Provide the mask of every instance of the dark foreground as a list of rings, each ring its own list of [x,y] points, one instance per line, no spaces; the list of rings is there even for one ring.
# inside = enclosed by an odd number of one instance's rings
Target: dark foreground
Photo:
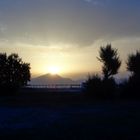
[[[79,94],[74,94],[70,93],[65,94],[59,93],[52,93],[48,94],[44,93],[23,93],[19,96],[7,97],[0,97],[0,139],[6,139],[31,140],[29,139],[38,140],[48,139],[73,140],[104,140],[102,139],[110,140],[108,139],[118,140],[122,139],[125,140],[129,139],[131,140],[140,139],[140,102],[138,101],[95,101],[87,99],[83,95]]]

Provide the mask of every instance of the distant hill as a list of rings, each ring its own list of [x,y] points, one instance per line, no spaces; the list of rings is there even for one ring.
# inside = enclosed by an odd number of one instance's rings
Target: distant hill
[[[41,85],[52,84],[79,84],[79,82],[73,81],[73,80],[69,78],[65,78],[60,76],[56,74],[54,75],[50,74],[46,74],[41,76],[40,76],[36,78],[31,79],[30,85],[31,84],[37,84]]]

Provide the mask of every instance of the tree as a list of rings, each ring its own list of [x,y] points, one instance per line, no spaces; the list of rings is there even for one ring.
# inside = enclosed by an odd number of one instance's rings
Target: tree
[[[113,49],[111,46],[111,44],[109,44],[105,47],[100,47],[100,49],[99,53],[100,57],[99,56],[98,60],[103,63],[102,70],[104,77],[104,79],[108,79],[112,77],[113,75],[117,74],[119,69],[121,65],[121,62],[118,55],[117,50],[118,49]]]
[[[7,69],[7,57],[6,53],[2,53],[4,54],[0,53],[0,86],[5,85],[6,84],[7,74],[8,74]]]
[[[127,96],[131,98],[140,98],[140,93],[139,95],[140,87],[140,51],[137,51],[136,54],[132,54],[128,56],[127,65],[127,70],[131,72],[132,74],[129,78],[128,82],[126,86],[126,94],[125,92],[126,96]]]
[[[21,58],[19,58],[18,54],[14,54],[14,53],[8,56],[7,55],[6,53],[0,53],[0,87],[3,88],[16,88],[26,85],[29,80],[30,82],[30,64],[28,63],[23,62]]]
[[[127,66],[127,70],[131,72],[132,72],[133,76],[140,76],[140,51],[137,51],[136,54],[132,54],[128,56]]]

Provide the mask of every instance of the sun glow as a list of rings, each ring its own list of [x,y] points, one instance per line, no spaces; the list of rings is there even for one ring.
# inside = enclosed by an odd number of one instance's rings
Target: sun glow
[[[58,74],[60,72],[60,68],[57,66],[52,66],[48,67],[48,72],[51,74]]]

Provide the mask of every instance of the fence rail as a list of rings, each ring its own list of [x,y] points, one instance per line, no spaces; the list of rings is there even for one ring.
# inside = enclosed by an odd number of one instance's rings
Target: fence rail
[[[28,85],[24,87],[27,88],[35,88],[48,89],[81,89],[82,87],[82,85],[80,84],[50,84],[52,85],[49,84],[47,85]]]

